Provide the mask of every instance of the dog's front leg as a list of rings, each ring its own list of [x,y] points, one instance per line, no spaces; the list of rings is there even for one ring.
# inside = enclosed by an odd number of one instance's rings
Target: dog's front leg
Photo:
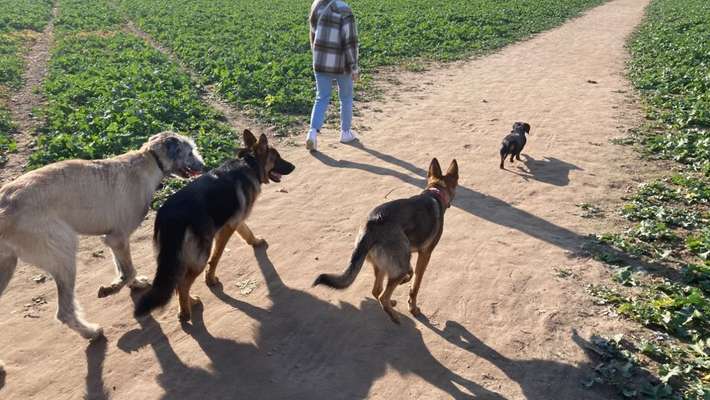
[[[215,276],[216,268],[227,244],[236,229],[228,224],[218,231],[214,239],[212,250],[208,263],[208,268],[205,277],[205,281],[208,286],[213,286],[219,283],[219,279]]]
[[[417,298],[423,276],[430,259],[432,250],[424,250],[419,252],[414,273],[414,281],[409,294],[409,308],[411,313],[416,316],[420,314],[420,310],[417,304]]]
[[[248,226],[243,222],[237,227],[237,231],[244,240],[248,244],[254,247],[261,246],[267,242],[262,238],[255,237],[255,236]]]
[[[150,282],[148,278],[143,276],[137,277],[135,269],[132,262],[128,237],[108,235],[104,237],[104,243],[109,246],[112,252],[116,269],[117,276],[111,284],[107,286],[102,286],[99,288],[98,297],[102,298],[119,292],[126,284],[132,289],[144,289],[150,287]]]

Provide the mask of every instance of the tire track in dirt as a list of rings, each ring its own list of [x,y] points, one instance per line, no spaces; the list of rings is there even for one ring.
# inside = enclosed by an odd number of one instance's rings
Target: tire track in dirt
[[[47,68],[50,57],[50,51],[54,41],[54,22],[59,12],[58,2],[55,2],[52,9],[52,15],[47,25],[30,49],[24,56],[25,70],[23,77],[24,86],[11,96],[8,107],[11,112],[12,119],[18,126],[17,132],[12,136],[17,145],[17,151],[8,155],[8,161],[0,170],[0,185],[13,179],[22,174],[29,158],[33,151],[36,131],[42,122],[33,113],[33,109],[43,104],[44,100],[43,95],[36,92],[47,75]]]

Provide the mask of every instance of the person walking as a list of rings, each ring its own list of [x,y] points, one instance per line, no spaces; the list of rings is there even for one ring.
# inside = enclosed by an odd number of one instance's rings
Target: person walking
[[[317,144],[317,136],[324,122],[332,91],[332,82],[337,81],[340,104],[341,130],[340,142],[345,143],[358,139],[352,130],[353,84],[359,77],[358,54],[358,36],[355,17],[350,7],[343,0],[314,0],[310,14],[310,40],[316,84],[316,97],[311,117],[310,127],[306,140],[306,149],[311,150],[316,150]]]

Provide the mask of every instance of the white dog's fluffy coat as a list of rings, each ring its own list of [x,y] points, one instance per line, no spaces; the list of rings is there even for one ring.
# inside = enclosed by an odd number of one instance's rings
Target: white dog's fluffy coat
[[[123,286],[146,287],[148,280],[137,278],[130,255],[129,238],[147,214],[153,194],[164,177],[174,173],[185,177],[203,169],[204,165],[192,139],[170,132],[164,132],[153,136],[138,150],[104,160],[74,160],[55,163],[25,174],[0,189],[0,295],[6,287],[14,272],[18,259],[39,266],[52,276],[57,285],[58,299],[57,319],[86,338],[93,339],[102,336],[102,328],[83,320],[74,297],[78,235],[103,235],[104,242],[111,248],[118,275],[112,283],[99,289],[99,298],[118,292]]]

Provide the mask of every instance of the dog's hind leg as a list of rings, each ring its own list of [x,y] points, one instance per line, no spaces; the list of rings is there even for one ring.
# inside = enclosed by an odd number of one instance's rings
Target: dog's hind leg
[[[409,295],[409,308],[410,312],[414,315],[418,315],[420,311],[417,305],[417,296],[419,291],[423,276],[429,262],[431,255],[431,251],[421,251],[418,255],[417,262],[414,274],[414,281],[411,289]]]
[[[65,324],[85,338],[93,340],[103,335],[103,330],[96,324],[87,323],[81,316],[81,309],[75,298],[76,260],[77,239],[75,235],[67,233],[60,241],[51,242],[44,261],[38,265],[51,274],[56,283],[58,294],[58,305],[56,317],[61,322]]]
[[[263,238],[259,238],[255,236],[245,222],[243,222],[237,227],[237,231],[241,237],[245,240],[246,243],[254,247],[262,245],[266,243]]]
[[[396,278],[388,278],[387,285],[384,291],[379,298],[379,301],[383,309],[389,316],[394,323],[399,324],[400,322],[393,308],[391,297],[396,287],[399,286],[403,277]]]
[[[0,296],[3,293],[10,281],[16,268],[17,262],[17,257],[10,248],[0,243]],[[4,377],[5,373],[1,359],[0,362],[0,390],[4,384]]]
[[[379,268],[371,261],[372,267],[373,265],[374,275],[375,280],[373,286],[372,293],[375,299],[379,299],[380,295],[382,294],[383,288],[383,284],[386,273]]]
[[[218,231],[214,239],[211,254],[208,263],[208,268],[205,277],[205,281],[208,286],[213,286],[219,283],[219,279],[215,276],[216,268],[227,244],[236,229],[227,224]]]
[[[177,289],[179,300],[179,311],[178,318],[182,321],[191,321],[191,310],[193,305],[199,303],[200,299],[197,297],[191,297],[189,294],[191,287],[198,276],[200,275],[201,271],[195,271],[192,267],[188,267],[186,274],[182,282],[180,282]]]
[[[133,289],[144,289],[150,287],[150,280],[146,277],[137,277],[135,269],[133,265],[130,251],[129,238],[123,235],[108,235],[103,238],[104,243],[109,246],[112,252],[117,276],[109,286],[100,286],[97,297],[102,298],[117,293],[126,285]]]
[[[83,337],[87,339],[95,339],[103,335],[103,330],[96,324],[87,323],[81,316],[81,309],[74,296],[75,282],[75,264],[75,262],[58,265],[56,270],[51,273],[56,282],[58,293],[58,307],[56,316],[59,321],[64,323],[77,332]]]
[[[0,296],[8,285],[15,271],[18,260],[16,254],[8,247],[0,243]]]

